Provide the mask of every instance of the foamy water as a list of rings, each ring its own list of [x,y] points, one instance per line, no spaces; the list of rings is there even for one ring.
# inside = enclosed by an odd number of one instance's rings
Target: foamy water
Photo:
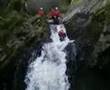
[[[68,39],[68,37],[66,37],[64,41],[60,41],[60,39],[58,35],[58,32],[62,29],[66,34],[65,26],[64,28],[63,24],[61,25],[51,25],[50,27],[51,31],[51,35],[50,38],[51,38],[53,42],[49,43],[45,43],[42,48],[43,48],[42,53],[41,51],[41,56],[36,58],[33,62],[29,65],[27,74],[25,80],[25,81],[27,85],[27,86],[26,90],[67,90],[69,89],[69,85],[68,78],[66,74],[67,67],[66,66],[66,53],[64,51],[65,47],[69,44],[67,43],[73,42]]]

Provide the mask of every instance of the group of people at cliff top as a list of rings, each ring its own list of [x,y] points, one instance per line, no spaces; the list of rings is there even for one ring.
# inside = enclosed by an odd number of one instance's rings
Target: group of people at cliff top
[[[61,17],[62,16],[60,11],[58,7],[53,7],[55,8],[51,8],[51,9],[48,13],[47,15],[49,18],[54,17]],[[42,7],[37,10],[37,15],[41,17],[45,16],[46,14],[43,8]]]
[[[53,7],[55,8],[51,8],[51,10],[47,13],[49,14],[46,14],[43,8],[39,8],[37,12],[37,16],[41,17],[48,16],[48,19],[52,19],[53,21],[52,25],[53,24],[60,24],[61,22],[60,23],[62,16],[61,12],[58,7]],[[58,34],[62,40],[63,39],[67,36],[66,35],[65,32],[62,30],[60,30]]]
[[[37,16],[41,17],[48,16],[48,19],[53,19],[54,23],[55,24],[59,24],[59,21],[61,21],[62,16],[61,12],[58,7],[51,8],[51,10],[46,14],[43,8],[42,7],[38,9],[37,12]]]

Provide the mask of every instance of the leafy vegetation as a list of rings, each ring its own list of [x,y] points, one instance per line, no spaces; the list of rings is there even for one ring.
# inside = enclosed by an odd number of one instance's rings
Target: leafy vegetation
[[[48,34],[46,27],[47,27],[46,24],[46,19],[44,19],[45,17],[43,19],[39,17],[30,15],[25,11],[25,9],[24,5],[25,1],[23,0],[10,0],[10,1],[7,5],[5,9],[0,8],[2,9],[2,12],[0,14],[0,54],[1,52],[0,57],[0,62],[1,66],[0,67],[2,67],[2,64],[7,62],[8,60],[8,63],[10,58],[11,60],[12,56],[16,55],[17,51],[18,53],[19,51],[18,49],[25,46],[31,45],[32,41],[34,41],[34,38],[36,38],[36,40],[42,40],[42,39],[47,37],[47,32]]]

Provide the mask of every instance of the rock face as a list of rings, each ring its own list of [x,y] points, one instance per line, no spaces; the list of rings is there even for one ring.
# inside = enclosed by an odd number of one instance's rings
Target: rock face
[[[110,75],[109,66],[110,66],[110,62],[109,60],[110,58],[108,54],[110,54],[109,50],[110,46],[110,32],[109,34],[110,21],[109,12],[110,4],[109,0],[105,5],[105,1],[103,0],[104,4],[101,5],[103,6],[98,8],[97,6],[100,2],[101,4],[101,0],[100,0],[99,3],[93,6],[95,7],[95,8],[88,10],[87,8],[81,8],[81,10],[76,7],[75,8],[75,9],[72,7],[69,12],[73,9],[73,11],[74,15],[68,20],[68,18],[66,23],[65,21],[65,25],[67,29],[67,33],[70,39],[75,39],[76,41],[76,45],[78,49],[78,58],[77,58],[79,62],[79,68],[77,74],[78,76],[76,81],[77,85],[77,89],[75,90],[82,90],[83,88],[86,90],[97,90],[97,88],[100,90],[100,88],[104,88],[104,90],[109,90],[109,86],[108,85],[110,78],[108,75]],[[101,74],[101,77],[103,77],[99,79],[103,80],[106,76],[107,81],[102,81],[101,83],[102,87],[99,87],[98,83],[96,87],[95,86],[93,83],[91,83],[94,86],[90,86],[90,88],[87,88],[87,86],[89,83],[87,84],[88,80],[87,82],[86,79],[90,80],[90,82],[99,82],[101,82],[96,79],[96,81],[94,80],[95,81],[89,79],[92,78],[87,72],[90,72],[92,75],[94,71],[95,74]],[[80,10],[80,12],[76,12],[74,13],[74,10]],[[107,85],[102,85],[102,82],[106,83]],[[87,12],[83,11],[83,9],[85,10],[86,9],[89,11]],[[69,13],[65,15],[68,15],[66,16],[67,18]],[[94,0],[91,0],[91,2],[94,1]],[[83,1],[87,1],[89,0],[85,0]],[[86,5],[89,6],[89,5],[90,4]],[[97,76],[93,77],[96,78],[96,77]],[[88,77],[90,78],[85,78]],[[79,85],[82,84],[81,86]],[[99,0],[96,0],[97,1]],[[84,76],[81,76],[82,75]],[[87,76],[88,75],[90,76]],[[87,77],[84,77],[85,76]],[[81,78],[82,77],[84,78]],[[78,79],[79,78],[81,79]],[[84,81],[81,81],[82,80]],[[83,83],[80,83],[81,82]],[[86,85],[85,83],[86,82]]]
[[[96,43],[95,48],[93,53],[93,55],[95,58],[94,58],[94,61],[96,64],[98,63],[96,59],[98,58],[99,55],[104,52],[108,49],[110,48],[110,29],[109,28],[110,26],[109,25],[105,25],[103,31],[100,35],[98,42]],[[105,64],[104,62],[106,62],[106,61],[103,61],[102,64]],[[106,63],[107,64],[107,63]],[[100,67],[99,68],[100,68]]]
[[[98,10],[102,8],[108,1],[109,3],[109,0],[90,0],[92,1],[88,0],[71,0],[71,4],[69,9],[67,13],[66,13],[64,17],[64,21],[66,21],[70,19],[74,16],[75,13],[81,12],[87,14],[89,12],[90,13],[94,13]]]
[[[109,41],[110,40],[109,37],[109,15],[108,11],[109,13],[108,7],[109,9],[110,5],[109,3],[104,4],[106,3],[102,2],[103,3],[102,8],[100,7],[98,8],[96,3],[96,6],[94,6],[94,4],[90,7],[97,7],[97,8],[89,10],[88,12],[85,12],[82,10],[86,8],[81,8],[82,11],[74,13],[75,15],[71,18],[70,19],[70,20],[65,23],[66,27],[67,27],[68,35],[70,39],[75,39],[78,44],[79,42],[79,48],[84,49],[83,51],[83,55],[85,51],[85,53],[86,54],[88,54],[83,56],[89,56],[90,59],[89,53],[89,51],[91,55],[91,52],[95,52],[97,51],[96,49],[100,50],[99,51],[99,52],[104,50],[110,46]],[[87,4],[88,1],[89,0],[85,0]],[[93,3],[94,0],[91,1]],[[94,13],[92,12],[93,10],[94,12]],[[99,3],[101,3],[100,1]],[[90,6],[89,4],[88,6]],[[88,50],[86,51],[84,50]],[[84,57],[83,59],[85,59]],[[103,6],[104,5],[106,6]],[[73,9],[74,11],[74,8]]]
[[[66,55],[67,60],[66,65],[67,63],[67,69],[66,74],[68,75],[68,79],[70,84],[70,86],[69,90],[74,90],[72,89],[76,90],[76,81],[77,77],[76,79],[77,75],[77,74],[79,66],[79,61],[77,56],[78,52],[78,50],[75,42],[73,43],[68,44],[66,48],[66,52],[67,56]]]

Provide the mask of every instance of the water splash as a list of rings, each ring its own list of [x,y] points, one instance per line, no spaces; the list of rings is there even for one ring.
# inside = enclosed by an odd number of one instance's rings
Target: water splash
[[[29,66],[28,71],[26,76],[25,81],[27,85],[27,86],[26,90],[67,90],[69,89],[69,85],[68,78],[66,74],[66,53],[64,51],[65,47],[69,44],[67,43],[73,42],[68,39],[68,37],[66,37],[64,41],[60,41],[60,39],[58,35],[59,30],[63,29],[62,30],[66,33],[66,31],[64,26],[63,24],[61,25],[51,25],[50,27],[51,31],[51,35],[50,38],[51,38],[53,42],[44,44],[42,48],[43,48],[41,55],[42,56],[35,58],[37,59],[33,61]]]

